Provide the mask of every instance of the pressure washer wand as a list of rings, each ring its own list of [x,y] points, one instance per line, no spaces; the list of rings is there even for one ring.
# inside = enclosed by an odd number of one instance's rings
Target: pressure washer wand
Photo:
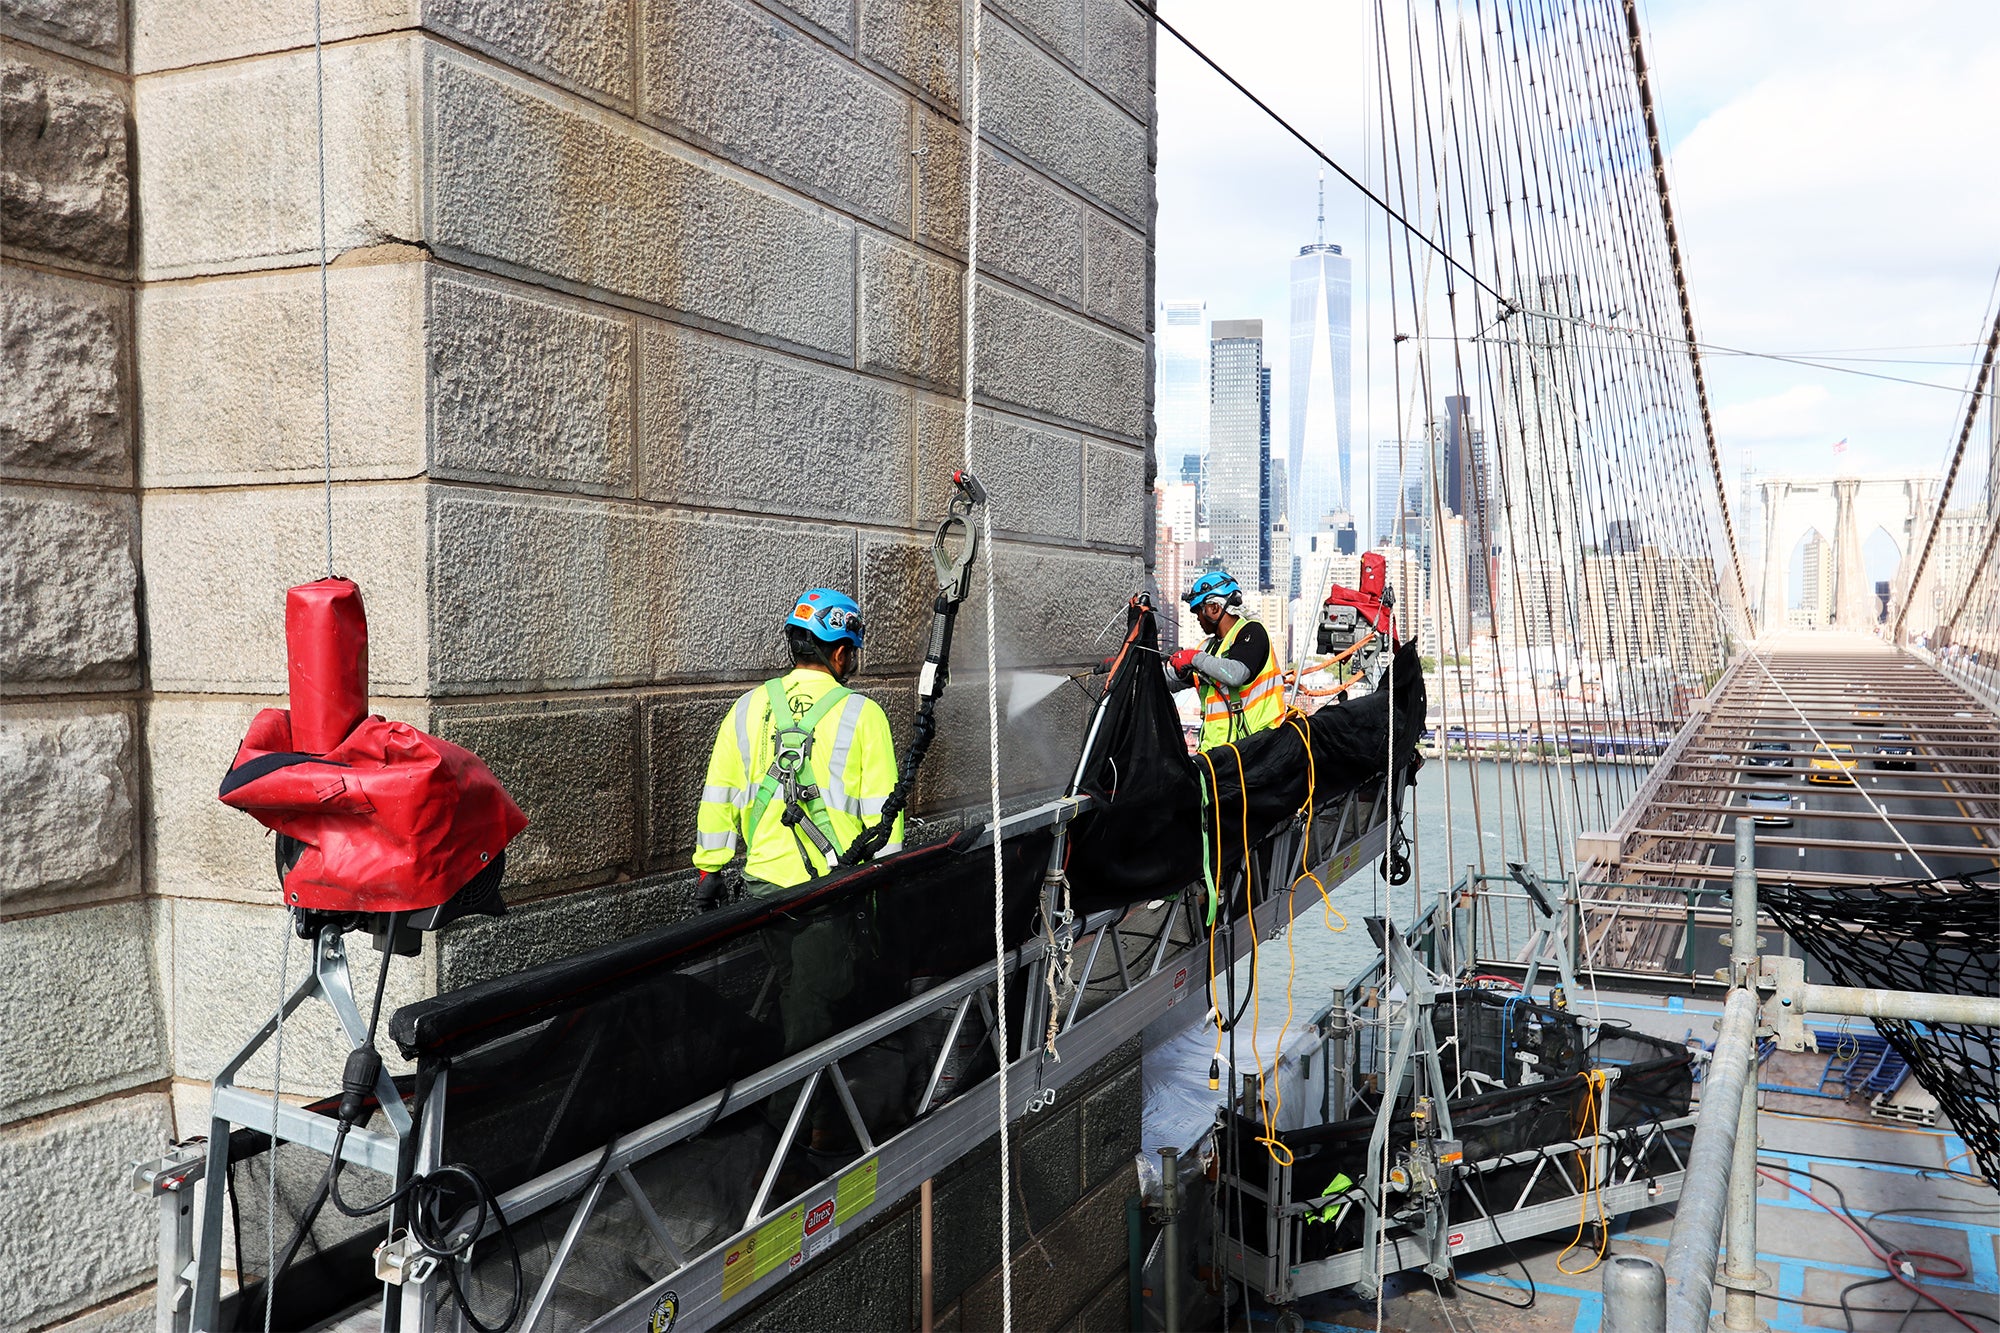
[[[969,471],[961,469],[952,474],[954,493],[933,538],[932,554],[938,585],[926,654],[917,681],[917,707],[911,744],[904,758],[895,789],[887,796],[880,820],[862,833],[840,859],[843,864],[855,864],[871,859],[886,844],[896,820],[906,806],[918,770],[935,736],[934,709],[948,682],[951,645],[957,612],[968,594],[980,542],[976,513],[988,501],[985,489]]]

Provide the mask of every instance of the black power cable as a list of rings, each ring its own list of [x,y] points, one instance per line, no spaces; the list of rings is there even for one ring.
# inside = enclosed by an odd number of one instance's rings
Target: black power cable
[[[345,1139],[352,1128],[366,1118],[383,1065],[375,1044],[384,997],[387,971],[401,914],[392,912],[388,919],[387,941],[376,981],[365,1043],[350,1051],[342,1076],[342,1096],[336,1113],[339,1123],[325,1180],[309,1214],[314,1215],[327,1198],[343,1216],[359,1219],[376,1215],[407,1199],[407,1232],[424,1252],[444,1264],[453,1296],[467,1324],[477,1333],[508,1333],[522,1311],[524,1291],[523,1264],[518,1242],[493,1192],[476,1170],[461,1164],[446,1164],[411,1179],[379,1199],[350,1205],[338,1191]],[[460,1263],[468,1265],[490,1218],[496,1222],[511,1254],[511,1297],[504,1316],[491,1325],[481,1321],[470,1304],[458,1271]],[[453,1208],[456,1195],[469,1194],[474,1206],[469,1224],[462,1208]],[[295,1252],[309,1219],[287,1249],[287,1260]]]

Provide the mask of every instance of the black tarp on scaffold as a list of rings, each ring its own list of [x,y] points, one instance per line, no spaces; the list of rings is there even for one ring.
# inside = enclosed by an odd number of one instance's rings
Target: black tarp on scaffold
[[[405,1006],[388,1023],[391,1040],[420,1070],[408,1083],[413,1102],[447,1073],[442,1160],[474,1168],[496,1195],[715,1093],[994,957],[992,853],[977,830],[602,947]],[[1389,718],[1386,692],[1326,708],[1297,726],[1247,739],[1239,748],[1248,801],[1232,755],[1208,809],[1162,674],[1151,616],[1142,616],[1109,683],[1099,735],[1082,783],[1095,805],[1072,825],[1067,869],[1078,909],[1086,912],[1170,895],[1202,877],[1202,820],[1219,818],[1254,848],[1309,799],[1323,804],[1382,778]],[[698,1252],[739,1226],[795,1094],[738,1112],[634,1168],[634,1174],[689,1254]],[[878,1143],[915,1117],[949,1024],[942,1013],[842,1060],[860,1113]],[[327,1207],[308,1228],[298,1264],[314,1269],[311,1282],[280,1276],[281,1302],[302,1322],[319,1305],[326,1314],[374,1289],[365,1234]],[[1005,933],[1010,949],[1031,938],[1054,835],[1044,828],[1005,839]],[[821,1087],[796,1168],[828,1176],[860,1151],[831,1090]],[[246,1237],[263,1235],[267,1158],[253,1134],[234,1172],[238,1222]],[[1398,658],[1398,753],[1411,763],[1424,697],[1413,650]],[[490,1314],[506,1305],[507,1255],[492,1243],[482,1249],[468,1285],[476,1305]],[[955,1044],[954,1086],[970,1086],[993,1072],[994,1058],[979,1023],[969,1022]],[[279,1248],[312,1196],[310,1167],[280,1169]],[[567,1209],[516,1224],[532,1291],[537,1254],[559,1235]],[[238,1326],[259,1324],[263,1305],[254,1285],[235,1316]],[[633,1254],[628,1278],[657,1271],[660,1256]],[[1218,878],[1234,873],[1241,846],[1219,855]],[[358,1175],[348,1193],[371,1198],[382,1191]],[[1019,983],[1008,1001],[1019,1012]]]

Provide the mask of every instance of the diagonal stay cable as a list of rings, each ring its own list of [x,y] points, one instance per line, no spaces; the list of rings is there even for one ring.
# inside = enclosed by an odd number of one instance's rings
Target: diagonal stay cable
[[[1503,296],[1427,235],[1250,89],[1143,0],[1126,0],[1135,11],[1170,34],[1185,48],[1302,145],[1402,227],[1408,235],[1415,237],[1452,267],[1504,306],[1509,304]]]

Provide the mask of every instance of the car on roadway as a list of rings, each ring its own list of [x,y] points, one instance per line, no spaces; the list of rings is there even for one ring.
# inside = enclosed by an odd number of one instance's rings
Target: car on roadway
[[[1896,732],[1885,732],[1877,739],[1875,767],[1879,769],[1912,770],[1916,768],[1915,751],[1907,734]]]
[[[1854,774],[1859,762],[1853,757],[1853,746],[1845,743],[1828,743],[1823,751],[1812,756],[1809,769],[1805,776],[1808,782],[1823,785],[1854,785]]]
[[[1789,743],[1780,741],[1752,741],[1749,746],[1747,762],[1750,766],[1791,768],[1793,764],[1790,754],[1791,748]]]
[[[1792,812],[1804,807],[1802,800],[1789,790],[1773,785],[1747,788],[1743,795],[1743,804],[1753,812],[1752,819],[1756,824],[1769,827],[1787,827],[1793,824]]]
[[[1854,716],[1855,723],[1858,727],[1871,728],[1880,728],[1889,724],[1883,710],[1872,708],[1856,709]]]

